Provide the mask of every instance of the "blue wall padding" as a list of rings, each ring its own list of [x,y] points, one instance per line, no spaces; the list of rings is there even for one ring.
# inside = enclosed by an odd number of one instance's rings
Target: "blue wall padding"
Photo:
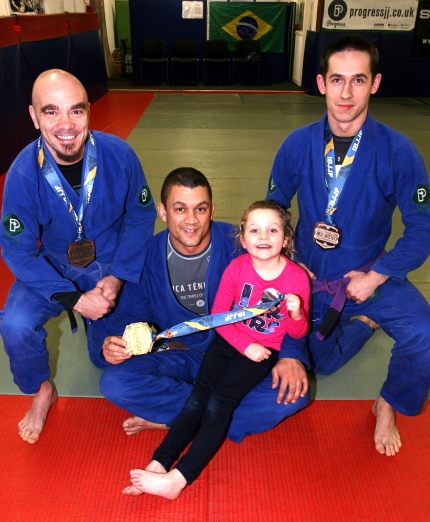
[[[182,2],[178,0],[129,0],[130,14],[130,24],[132,43],[133,75],[133,82],[141,83],[141,71],[140,64],[142,40],[147,39],[161,39],[166,41],[168,58],[171,58],[172,42],[176,39],[194,39],[198,43],[200,62],[200,81],[203,81],[202,70],[202,61],[206,36],[207,14],[207,0],[204,0],[204,12],[203,19],[182,19]],[[287,79],[288,62],[294,58],[289,56],[289,44],[287,40],[294,37],[291,33],[291,16],[292,10],[291,1],[287,4],[286,23],[286,41],[284,53],[265,53],[261,58],[261,66],[260,79],[261,83],[281,83]],[[250,73],[250,78],[256,74]],[[251,9],[253,4],[249,4]]]
[[[74,74],[83,84],[87,90],[90,102],[94,102],[108,91],[107,73],[96,13],[87,14],[83,13],[78,16],[73,13],[73,34],[70,28],[67,14],[35,16],[19,15],[0,19],[0,81],[0,173],[5,172],[19,151],[39,134],[34,127],[28,112],[28,107],[31,102],[31,90],[35,79],[43,71],[52,68],[61,68]],[[78,32],[81,19],[84,32]],[[44,34],[49,36],[58,35],[44,40]],[[47,28],[44,33],[44,23]]]

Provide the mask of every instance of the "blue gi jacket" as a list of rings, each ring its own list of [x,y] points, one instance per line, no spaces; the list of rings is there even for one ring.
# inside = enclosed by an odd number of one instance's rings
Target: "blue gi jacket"
[[[320,121],[293,131],[282,144],[275,158],[266,199],[274,200],[284,207],[289,208],[293,197],[297,192],[299,210],[299,219],[296,230],[296,248],[298,252],[298,260],[304,262],[319,279],[335,280],[340,278],[349,271],[363,266],[376,259],[384,249],[388,250],[387,254],[376,261],[372,269],[400,281],[404,280],[408,272],[417,268],[426,260],[430,252],[430,217],[429,180],[423,160],[417,149],[407,137],[383,124],[376,122],[369,113],[363,127],[363,135],[351,169],[338,202],[338,207],[334,215],[336,225],[342,230],[342,239],[340,247],[334,250],[324,250],[313,242],[313,228],[317,222],[324,221],[328,198],[324,168],[324,130],[326,122],[326,114]],[[398,205],[405,229],[404,233],[391,250],[386,247],[391,232],[393,213]]]
[[[147,187],[147,182],[138,159],[132,148],[122,139],[109,134],[93,131],[97,150],[97,172],[89,204],[83,220],[85,236],[95,242],[96,260],[83,269],[71,267],[67,261],[67,248],[76,238],[76,226],[72,215],[47,181],[37,161],[37,140],[22,150],[10,167],[5,184],[2,213],[3,226],[0,236],[3,258],[17,279],[24,283],[49,300],[55,292],[72,292],[78,289],[73,281],[83,274],[97,280],[107,275],[113,275],[119,278],[136,282],[140,280],[148,241],[153,233],[156,214],[154,202]],[[78,209],[78,195],[59,172],[61,183],[74,208]],[[49,151],[45,148],[45,155],[50,156]]]
[[[142,321],[155,324],[162,330],[166,329],[187,320],[198,316],[184,307],[176,299],[171,287],[167,263],[167,247],[168,229],[153,236],[150,242],[144,268],[142,281],[137,284],[126,282],[124,286],[118,306],[115,310],[113,319],[115,323],[113,334],[122,335],[125,327],[129,323]],[[235,237],[236,231],[234,226],[226,223],[212,221],[211,226],[211,236],[212,246],[205,284],[207,294],[205,314],[209,314],[218,286],[222,274],[225,268],[234,257],[241,252]],[[192,350],[204,352],[214,336],[214,330],[207,330],[178,338]]]

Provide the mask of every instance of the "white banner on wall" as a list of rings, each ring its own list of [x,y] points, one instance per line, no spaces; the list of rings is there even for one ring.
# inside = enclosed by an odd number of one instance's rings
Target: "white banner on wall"
[[[182,18],[195,19],[203,19],[203,1],[182,1]]]
[[[414,29],[415,21],[417,14],[418,0],[389,0],[376,2],[375,0],[325,0],[322,19],[321,30],[360,30],[409,31]]]

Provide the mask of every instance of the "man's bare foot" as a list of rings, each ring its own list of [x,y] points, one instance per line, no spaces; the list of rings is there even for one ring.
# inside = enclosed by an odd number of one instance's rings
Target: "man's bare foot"
[[[384,454],[388,456],[393,456],[399,452],[401,446],[402,446],[400,434],[396,422],[396,412],[380,395],[372,406],[372,411],[376,418],[376,425],[374,434],[375,448],[380,454]]]
[[[187,484],[185,478],[178,470],[174,469],[166,474],[156,473],[145,470],[136,469],[130,471],[132,486],[129,486],[123,490],[124,494],[135,496],[143,493],[147,493],[163,497],[172,500],[176,499],[181,493]]]
[[[372,330],[376,330],[380,326],[372,320],[366,316],[360,315],[361,316],[357,316],[350,319],[354,319],[359,320],[361,321],[368,325]]]
[[[34,397],[30,409],[18,424],[18,432],[22,439],[30,444],[34,444],[39,438],[42,431],[43,430],[49,409],[56,400],[58,396],[54,386],[48,381],[44,381],[41,385],[39,390]]]
[[[152,429],[157,430],[168,429],[165,424],[160,424],[152,422],[136,416],[134,416],[129,418],[124,421],[123,426],[124,430],[127,435],[133,435],[138,433],[143,430]]]

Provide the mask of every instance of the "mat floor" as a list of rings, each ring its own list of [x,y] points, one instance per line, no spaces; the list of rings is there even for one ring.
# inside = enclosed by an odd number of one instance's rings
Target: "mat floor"
[[[262,83],[258,85],[252,84],[240,84],[238,83],[227,85],[228,84],[212,83],[205,84],[201,82],[192,84],[174,84],[162,82],[138,82],[134,81],[131,75],[122,75],[117,79],[108,79],[108,86],[109,90],[139,89],[154,91],[181,91],[185,90],[194,91],[249,91],[256,92],[281,91],[302,92],[302,88],[293,82],[288,81],[272,84]]]
[[[247,438],[239,445],[227,441],[196,483],[173,502],[150,496],[126,498],[120,492],[129,482],[129,469],[145,465],[164,432],[148,432],[127,438],[120,427],[127,413],[99,398],[98,383],[100,372],[89,362],[82,323],[77,334],[71,335],[67,315],[63,315],[47,323],[51,370],[60,395],[48,419],[47,428],[35,446],[20,441],[15,426],[32,399],[22,396],[12,381],[4,351],[0,349],[0,409],[3,439],[1,453],[3,472],[0,482],[0,514],[3,521],[68,522],[131,521],[144,520],[162,522],[267,522],[277,520],[296,522],[410,522],[429,521],[430,448],[429,411],[428,404],[421,415],[414,418],[398,416],[404,444],[400,454],[393,458],[384,457],[374,452],[372,436],[374,425],[371,406],[385,377],[392,343],[382,330],[377,331],[360,353],[334,375],[311,377],[313,403],[303,411],[269,432]],[[249,203],[265,196],[268,176],[276,150],[290,130],[319,119],[324,111],[324,99],[297,93],[293,94],[236,92],[227,94],[158,92],[145,110],[141,108],[129,130],[125,124],[131,106],[136,105],[139,95],[128,90],[92,104],[95,127],[115,133],[119,125],[138,154],[157,202],[162,181],[168,172],[179,166],[193,166],[206,174],[214,188],[215,218],[236,223],[241,210]],[[374,98],[370,105],[375,117],[409,136],[418,147],[430,171],[430,98]],[[430,298],[430,264],[428,260],[423,266],[410,274],[410,279]],[[390,245],[402,233],[401,217],[396,213]],[[158,220],[155,229],[160,230],[165,225]],[[0,274],[0,284],[10,280]]]

